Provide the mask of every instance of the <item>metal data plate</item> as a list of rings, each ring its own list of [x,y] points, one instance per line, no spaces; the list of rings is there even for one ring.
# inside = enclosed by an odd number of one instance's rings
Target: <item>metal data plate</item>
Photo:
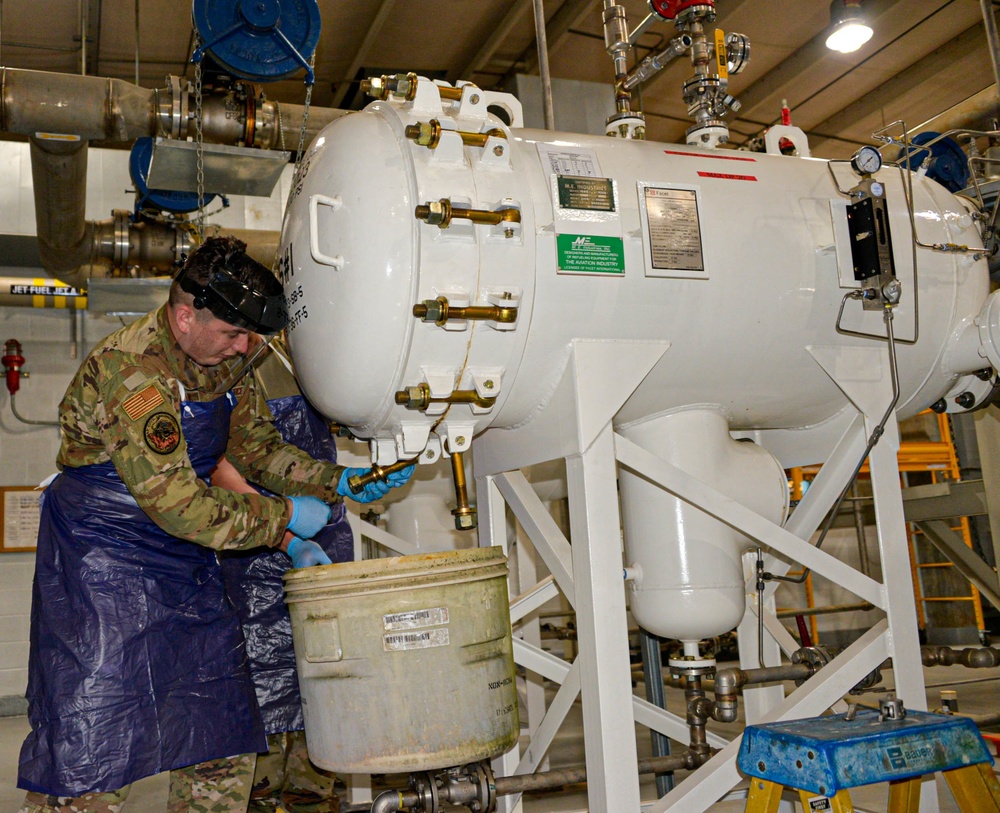
[[[291,156],[289,151],[266,150],[205,143],[203,147],[204,167],[204,193],[229,195],[270,196]],[[197,177],[197,145],[193,142],[162,138],[155,138],[148,177],[148,185],[151,189],[187,192],[198,192]]]
[[[107,278],[93,277],[87,281],[88,297],[88,311],[115,315],[141,315],[156,309],[167,301],[171,277],[131,278]]]

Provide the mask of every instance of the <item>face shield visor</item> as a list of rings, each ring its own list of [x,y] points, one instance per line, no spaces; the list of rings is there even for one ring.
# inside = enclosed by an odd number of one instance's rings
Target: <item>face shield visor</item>
[[[177,277],[177,281],[182,290],[194,297],[193,305],[197,309],[206,309],[215,317],[229,324],[251,331],[248,350],[221,384],[212,393],[218,396],[228,391],[260,362],[268,351],[271,338],[286,326],[288,320],[287,307],[281,284],[273,277],[266,278],[263,292],[256,290],[234,278],[229,272],[223,269],[216,270],[204,286],[197,283],[182,268]]]
[[[283,329],[288,321],[287,306],[281,284],[273,277],[266,279],[265,291],[258,291],[237,280],[227,271],[220,269],[215,271],[204,286],[197,283],[182,269],[177,279],[181,289],[194,297],[194,308],[206,308],[216,317],[234,326],[264,335],[271,335]]]

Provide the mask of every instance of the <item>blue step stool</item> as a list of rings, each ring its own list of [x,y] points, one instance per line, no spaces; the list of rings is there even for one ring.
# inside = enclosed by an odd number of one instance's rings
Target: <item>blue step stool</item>
[[[845,714],[749,726],[744,733],[737,764],[742,772],[752,778],[745,813],[776,813],[784,787],[797,790],[805,812],[853,813],[848,788],[883,782],[890,782],[888,813],[916,813],[919,807],[920,779],[925,774],[942,771],[963,813],[1000,813],[1000,785],[992,769],[992,758],[974,723],[968,718],[907,710],[905,718],[880,720],[879,712],[860,709],[852,721]]]

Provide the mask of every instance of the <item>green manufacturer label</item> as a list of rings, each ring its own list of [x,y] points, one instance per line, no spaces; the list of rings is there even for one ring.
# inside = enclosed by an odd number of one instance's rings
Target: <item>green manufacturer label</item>
[[[623,239],[616,237],[564,234],[558,234],[557,239],[557,255],[559,272],[567,273],[624,275],[625,269]]]

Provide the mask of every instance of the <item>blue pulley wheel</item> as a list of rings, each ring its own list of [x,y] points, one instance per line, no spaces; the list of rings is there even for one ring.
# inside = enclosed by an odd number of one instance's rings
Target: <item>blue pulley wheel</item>
[[[929,147],[931,158],[927,168],[927,175],[953,192],[958,192],[967,186],[969,179],[968,159],[961,147],[952,138],[944,138]],[[909,169],[915,170],[921,166],[928,156],[928,149],[923,149],[911,154],[908,160]],[[940,133],[928,131],[917,134],[912,140],[913,145],[923,145],[939,137]]]
[[[192,62],[199,62],[206,51],[225,69],[239,77],[253,81],[266,82],[282,79],[301,69],[306,70],[306,84],[313,84],[314,74],[308,63],[320,37],[321,23],[317,0],[194,0],[192,13],[195,28],[203,44],[192,57]]]
[[[137,138],[130,153],[129,168],[131,178],[138,194],[137,210],[153,207],[161,211],[177,214],[186,214],[198,209],[198,192],[190,192],[150,189],[147,181],[153,156],[153,139],[149,137]],[[204,194],[205,205],[215,198],[215,194]]]

